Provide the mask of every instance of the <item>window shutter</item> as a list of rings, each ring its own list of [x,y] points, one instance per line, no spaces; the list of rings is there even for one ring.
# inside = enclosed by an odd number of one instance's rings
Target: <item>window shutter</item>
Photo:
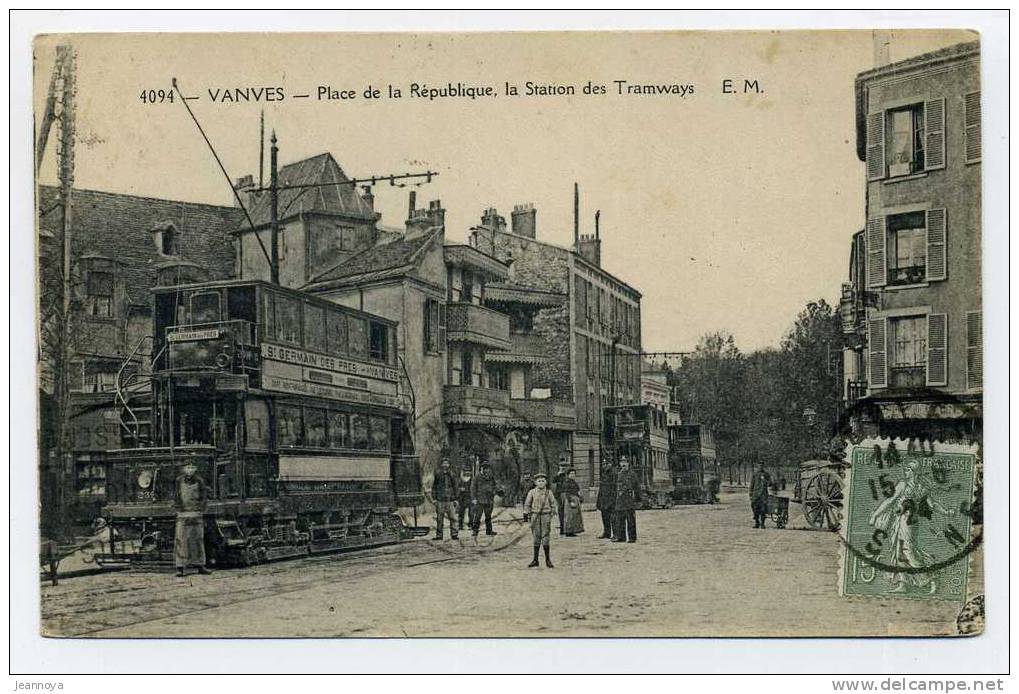
[[[981,161],[981,110],[980,91],[966,94],[964,102],[965,112],[964,116],[965,130],[965,157],[966,163],[973,163]]]
[[[423,322],[423,336],[422,338],[423,352],[427,354],[432,348],[431,342],[432,336],[432,328],[434,324],[432,317],[432,300],[426,298],[424,303]]]
[[[438,329],[437,330],[437,344],[436,349],[440,352],[445,352],[447,345],[446,337],[447,323],[447,307],[444,303],[435,302],[436,308]]]
[[[927,386],[943,386],[947,384],[947,314],[929,314],[927,318]]]
[[[946,279],[947,260],[946,253],[947,216],[945,208],[929,209],[926,214],[927,253],[926,268],[926,279],[930,281]]]
[[[867,220],[867,238],[868,268],[867,272],[868,286],[872,288],[884,286],[887,282],[886,251],[886,221],[884,217],[878,217]]]
[[[885,318],[876,318],[868,321],[869,377],[869,385],[871,389],[887,387],[887,361],[886,340],[887,322]]]
[[[982,312],[978,311],[966,313],[967,337],[967,389],[982,389]]]
[[[925,126],[925,170],[931,170],[945,168],[945,98],[927,101],[924,106]]]
[[[885,147],[885,112],[878,112],[867,116],[866,138],[867,142],[866,157],[867,177],[870,181],[882,179],[886,176]]]

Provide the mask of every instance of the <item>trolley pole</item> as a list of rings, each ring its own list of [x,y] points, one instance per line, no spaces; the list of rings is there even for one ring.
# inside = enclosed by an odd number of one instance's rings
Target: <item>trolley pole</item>
[[[271,241],[271,283],[280,285],[279,250],[278,193],[278,176],[277,157],[278,153],[277,140],[274,129],[271,135],[270,162],[270,219]]]

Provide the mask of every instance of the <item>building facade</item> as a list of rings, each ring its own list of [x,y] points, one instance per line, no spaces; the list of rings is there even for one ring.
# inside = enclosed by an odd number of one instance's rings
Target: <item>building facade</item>
[[[847,403],[865,429],[893,437],[974,438],[982,433],[982,317],[981,284],[980,120],[979,43],[967,43],[875,68],[856,77],[857,153],[866,166],[866,226],[852,238],[849,282],[844,286],[841,309],[848,346],[844,353]]]
[[[575,418],[569,386],[561,384],[555,368],[549,366],[549,347],[540,313],[546,309],[564,311],[566,295],[528,287],[512,282],[508,265],[474,246],[446,242],[445,212],[438,200],[419,210],[412,194],[404,233],[392,232],[378,243],[316,275],[304,288],[328,299],[398,321],[397,350],[405,409],[411,414],[411,432],[426,478],[432,474],[445,454],[457,465],[473,465],[483,459],[492,464],[508,497],[519,496],[518,484],[524,475],[552,468],[560,453],[568,449]]]
[[[62,280],[56,245],[60,237],[61,215],[57,187],[39,186],[40,224],[39,228],[40,338],[41,425],[51,436],[41,437],[42,445],[52,444],[53,418],[64,416],[68,424],[70,455],[65,461],[52,461],[47,502],[61,506],[67,517],[85,521],[95,516],[104,498],[105,476],[97,457],[106,450],[134,444],[122,422],[126,416],[138,421],[140,435],[145,435],[149,412],[149,382],[146,375],[151,355],[152,287],[157,286],[230,277],[234,268],[235,249],[231,231],[237,227],[242,212],[234,208],[86,190],[73,190],[71,198],[71,266],[67,356],[62,368],[56,345],[59,328],[47,304]],[[51,398],[56,369],[64,369],[68,392],[67,412],[61,413]],[[41,450],[41,460],[49,461],[49,451]]]
[[[553,396],[574,402],[576,426],[570,441],[568,453],[577,472],[577,479],[587,500],[592,500],[599,484],[601,463],[602,407],[640,403],[641,371],[640,292],[601,267],[601,240],[599,231],[582,236],[576,224],[573,248],[565,248],[542,241],[537,237],[536,211],[532,205],[517,205],[512,213],[510,229],[495,209],[486,209],[479,224],[471,230],[470,244],[506,263],[513,282],[567,297],[562,306],[543,308],[536,313],[533,322],[551,348],[537,373],[540,383],[553,389]]]
[[[278,174],[278,201],[280,284],[291,288],[301,287],[322,272],[375,245],[381,235],[376,224],[381,216],[374,211],[374,199],[369,186],[358,192],[330,153],[324,153],[280,167]],[[245,203],[250,219],[240,215],[236,231],[238,235],[237,276],[241,279],[270,279],[269,251],[271,242],[270,220],[271,216],[269,192],[256,190],[251,175],[238,179],[235,186]]]
[[[649,404],[666,413],[670,413],[671,397],[672,391],[667,382],[668,372],[661,366],[641,360],[641,403]]]

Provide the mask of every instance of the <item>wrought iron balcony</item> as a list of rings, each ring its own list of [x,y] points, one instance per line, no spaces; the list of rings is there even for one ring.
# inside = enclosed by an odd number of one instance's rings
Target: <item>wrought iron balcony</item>
[[[856,381],[850,380],[846,382],[846,400],[849,402],[854,402],[867,396],[868,392],[868,381]]]

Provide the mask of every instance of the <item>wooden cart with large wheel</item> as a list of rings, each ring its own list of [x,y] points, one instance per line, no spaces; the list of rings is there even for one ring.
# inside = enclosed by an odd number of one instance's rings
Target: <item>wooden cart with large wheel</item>
[[[800,501],[806,521],[812,528],[838,531],[842,521],[844,497],[844,472],[846,465],[843,461],[819,460],[809,460],[800,464],[797,500]]]

